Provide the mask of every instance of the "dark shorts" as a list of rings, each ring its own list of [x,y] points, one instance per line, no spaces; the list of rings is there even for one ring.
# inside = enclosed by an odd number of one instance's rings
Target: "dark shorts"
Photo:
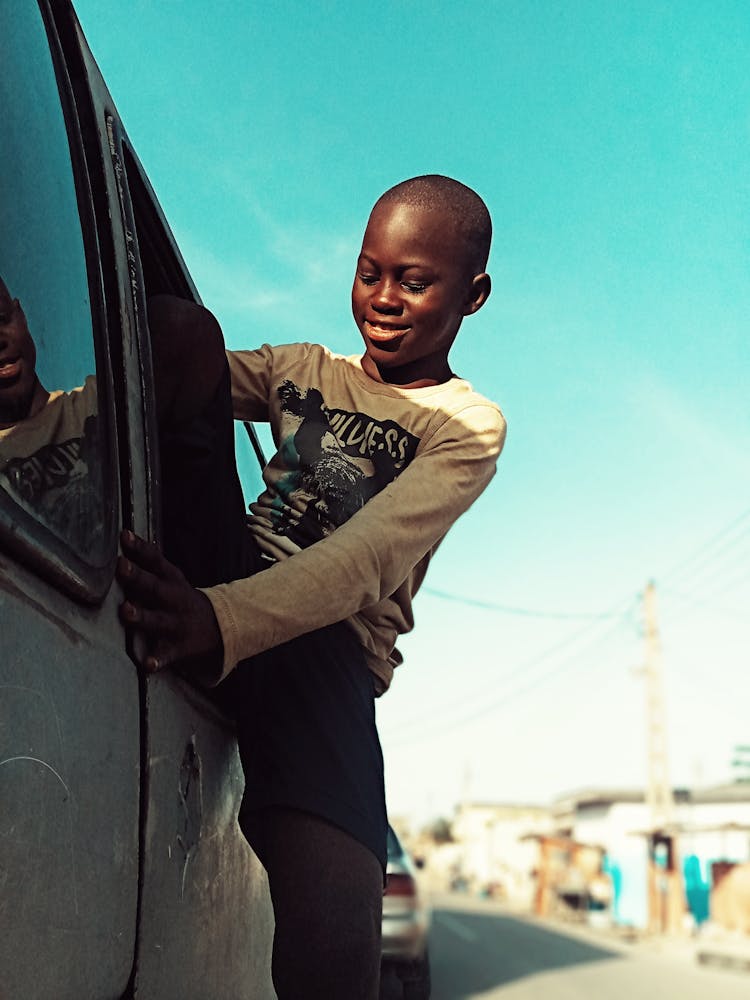
[[[371,850],[385,869],[387,828],[382,754],[375,722],[373,677],[366,664],[362,647],[348,626],[342,622],[302,636],[241,663],[217,689],[217,700],[234,714],[246,784],[239,819],[244,835],[263,860],[261,812],[275,806],[298,809],[315,815],[340,828]],[[201,418],[186,426],[161,435],[164,512],[164,550],[196,587],[226,582],[261,571],[264,564],[246,524],[245,510],[235,464],[233,427],[228,372],[216,396]]]
[[[341,828],[371,850],[385,869],[386,859],[386,821],[382,755],[375,722],[373,678],[356,637],[346,625],[341,623],[307,634],[241,663],[230,680],[246,784],[239,819],[242,831],[263,860],[262,810],[275,806],[290,807],[312,813]]]

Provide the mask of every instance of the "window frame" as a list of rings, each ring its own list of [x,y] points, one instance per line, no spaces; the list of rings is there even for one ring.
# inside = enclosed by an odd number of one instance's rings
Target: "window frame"
[[[129,262],[131,291],[133,295],[140,354],[144,367],[149,369],[148,379],[152,384],[150,337],[147,321],[146,301],[149,294],[170,294],[202,304],[200,296],[152,185],[127,134],[117,118],[113,117],[107,122],[112,152],[116,164],[121,212],[128,241],[132,241],[135,252]],[[156,420],[151,399],[145,399],[144,404],[147,426],[146,444],[151,472],[149,486],[151,493],[159,490],[161,481],[158,448],[152,444],[157,439]],[[244,421],[244,433],[236,436],[236,446],[244,437],[254,459],[258,462],[258,476],[260,480],[266,461],[257,433],[252,423]],[[161,505],[152,494],[150,501],[152,524],[151,538],[158,541],[162,537],[160,513]],[[243,492],[247,486],[241,479],[239,454],[237,460]],[[246,502],[256,499],[254,494],[246,497]]]

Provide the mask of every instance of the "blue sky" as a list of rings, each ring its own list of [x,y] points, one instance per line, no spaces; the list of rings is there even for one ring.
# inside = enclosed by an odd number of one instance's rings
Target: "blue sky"
[[[485,308],[465,323],[454,351],[453,368],[502,405],[509,422],[508,440],[494,483],[441,547],[416,606],[417,628],[402,644],[407,660],[379,707],[391,810],[421,817],[450,811],[459,798],[541,801],[584,784],[639,785],[646,775],[643,681],[632,671],[643,659],[638,597],[650,577],[656,580],[663,645],[672,777],[679,784],[726,780],[735,742],[749,742],[750,408],[748,404],[750,288],[750,13],[745,2],[579,2],[399,3],[252,4],[171,0],[114,5],[78,0],[76,10],[129,133],[159,197],[204,301],[219,317],[231,347],[314,339],[349,354],[360,346],[349,310],[350,280],[368,210],[380,192],[405,177],[424,172],[449,173],[479,190],[494,216],[493,294]]]

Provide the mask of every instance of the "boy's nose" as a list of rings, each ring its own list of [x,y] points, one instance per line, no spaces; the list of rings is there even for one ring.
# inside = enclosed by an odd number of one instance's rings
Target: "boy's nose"
[[[377,286],[372,297],[371,302],[372,308],[379,312],[399,312],[401,309],[401,301],[398,292],[398,288],[395,283],[387,281],[381,281]]]

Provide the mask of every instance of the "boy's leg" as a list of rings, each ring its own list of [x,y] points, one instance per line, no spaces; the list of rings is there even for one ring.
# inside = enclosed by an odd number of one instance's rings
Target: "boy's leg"
[[[279,1000],[298,1000],[302,998],[332,1000],[375,1000],[378,996],[382,910],[382,867],[373,853],[348,834],[316,816],[290,809],[269,808],[262,819],[266,848],[264,859],[268,873],[276,924],[273,948],[273,981]]]
[[[193,302],[162,294],[148,300],[148,318],[152,349],[158,419],[162,507],[161,546],[167,558],[178,566],[193,586],[200,587],[229,581],[250,573],[244,559],[247,534],[244,502],[235,463],[234,430],[229,373],[221,330],[212,313]]]
[[[179,567],[193,586],[204,587],[240,578],[251,573],[248,563],[248,533],[244,501],[235,463],[234,425],[231,404],[229,370],[225,360],[221,378],[212,398],[199,414],[180,424],[160,428],[160,449],[162,488],[162,525],[163,547],[166,557]]]
[[[267,870],[276,919],[273,966],[274,982],[280,998],[325,997],[355,1000],[377,996],[380,961],[381,908],[387,832],[382,757],[375,721],[373,680],[356,637],[344,622],[297,638],[241,664],[234,673],[239,745],[246,779],[245,794],[240,813],[240,826]]]

